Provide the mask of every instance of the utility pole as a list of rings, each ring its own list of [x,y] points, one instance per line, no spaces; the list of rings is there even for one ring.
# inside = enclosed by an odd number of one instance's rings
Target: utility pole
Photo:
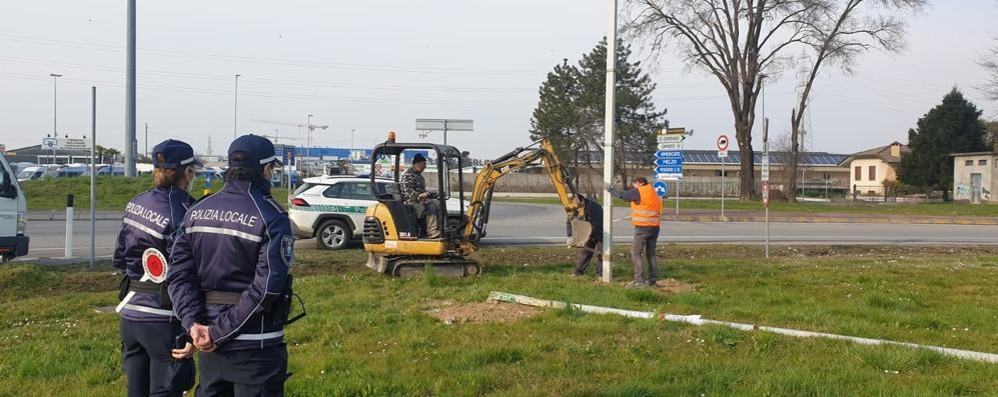
[[[144,152],[146,157],[149,157],[148,146],[148,123],[145,123],[144,136],[145,143]]]
[[[57,120],[57,82],[58,78],[63,76],[60,74],[50,74],[51,77],[53,77],[53,87],[54,91],[53,100],[53,128],[52,137],[58,139]],[[55,164],[55,149],[53,146],[52,153],[52,160],[51,164]]]
[[[351,147],[350,145],[351,150],[351,154],[352,156],[354,149],[355,151],[354,140],[354,136],[356,129],[351,129]]]
[[[125,164],[125,175],[129,177],[134,177],[137,175],[135,161],[136,147],[136,0],[127,0],[127,43],[126,66],[126,93]]]
[[[609,0],[609,24],[607,38],[605,109],[604,157],[603,165],[604,171],[604,186],[613,182],[613,176],[614,153],[613,148],[615,126],[615,75],[617,28],[617,0]],[[612,282],[613,214],[613,201],[610,192],[604,189],[603,196],[603,245],[602,282],[607,283]]]
[[[233,130],[233,140],[237,139],[237,125],[238,103],[238,83],[240,74],[235,74],[234,102],[234,118],[233,125],[234,123]]]

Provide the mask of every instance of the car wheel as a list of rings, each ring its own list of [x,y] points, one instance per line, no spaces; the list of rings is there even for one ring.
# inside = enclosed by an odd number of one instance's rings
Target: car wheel
[[[352,231],[344,222],[337,220],[330,220],[321,224],[316,233],[316,239],[318,247],[325,250],[337,250],[346,248],[350,241]]]

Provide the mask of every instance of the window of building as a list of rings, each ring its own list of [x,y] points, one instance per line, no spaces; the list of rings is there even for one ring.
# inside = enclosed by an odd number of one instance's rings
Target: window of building
[[[978,160],[978,165],[981,166],[987,166],[987,160],[985,159],[980,159],[982,160]]]
[[[860,166],[856,166],[854,170],[854,178],[857,182],[858,181],[862,180],[862,169]]]
[[[872,181],[876,181],[876,166],[869,166],[869,180]]]

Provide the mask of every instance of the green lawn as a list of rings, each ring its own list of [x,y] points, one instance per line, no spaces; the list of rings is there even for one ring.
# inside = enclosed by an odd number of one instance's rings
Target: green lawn
[[[795,203],[770,201],[770,210],[776,212],[813,213],[877,214],[925,216],[959,216],[998,217],[998,205],[976,205],[956,203],[894,204],[874,204],[846,201],[839,201],[827,203],[815,202],[803,202]],[[680,211],[687,209],[713,210],[720,211],[720,200],[689,199],[680,199]],[[556,198],[550,197],[497,197],[493,200],[497,202],[518,203],[549,204],[559,205],[560,201]],[[733,211],[757,211],[761,212],[765,209],[760,201],[743,201],[733,199],[725,201],[725,209]],[[675,207],[675,201],[671,199],[666,199],[663,204],[665,211],[671,212]],[[629,205],[621,200],[614,199],[614,207],[623,207]]]
[[[810,396],[867,395],[913,396],[992,395],[998,388],[998,367],[905,348],[860,346],[841,341],[798,339],[768,334],[554,310],[533,318],[505,324],[445,324],[425,313],[440,302],[481,302],[494,290],[552,299],[638,310],[652,310],[730,320],[993,352],[998,352],[998,323],[994,308],[998,302],[998,248],[946,249],[854,247],[799,247],[774,249],[775,259],[762,261],[759,246],[660,246],[665,275],[698,286],[695,292],[675,294],[649,290],[633,290],[566,277],[575,252],[562,248],[492,248],[478,254],[487,267],[483,276],[465,279],[391,279],[362,269],[364,253],[358,250],[333,253],[298,250],[296,287],[308,305],[309,316],[288,328],[292,377],[287,386],[291,396],[417,395],[578,396],[743,395]],[[117,278],[105,264],[93,272],[81,267],[52,269],[21,264],[0,266],[0,395],[120,395],[125,388],[118,355],[117,317],[93,312],[94,307],[114,303]],[[621,284],[630,274],[624,262],[614,273]]]
[[[90,204],[90,192],[89,177],[77,177],[73,178],[54,178],[23,182],[21,186],[25,194],[29,211],[39,211],[64,210],[66,206],[66,196],[72,193],[75,197],[75,206],[77,210],[88,209]],[[122,210],[130,199],[136,195],[153,187],[152,177],[147,175],[135,178],[98,176],[96,193],[97,199],[97,210],[106,211]],[[287,189],[281,188],[273,188],[272,193],[276,201],[286,206],[287,198]],[[198,198],[202,196],[204,188],[204,179],[198,179],[192,193],[194,197]],[[222,186],[221,182],[216,180],[212,187],[215,192]]]

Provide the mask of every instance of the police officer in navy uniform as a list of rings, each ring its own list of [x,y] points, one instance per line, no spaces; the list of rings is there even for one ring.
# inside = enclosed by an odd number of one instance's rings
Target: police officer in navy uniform
[[[195,166],[200,166],[190,145],[176,140],[167,140],[155,146],[152,152],[155,188],[138,195],[127,204],[113,258],[113,266],[124,271],[119,299],[120,327],[124,371],[127,377],[127,396],[179,396],[194,385],[193,345],[186,342],[186,333],[171,309],[164,278],[159,278],[160,283],[148,281],[143,261],[147,251],[159,253],[155,270],[162,276],[170,271],[169,253],[185,214],[194,201],[189,192],[195,177]],[[161,267],[163,258],[167,264]]]
[[[270,197],[272,169],[282,165],[270,141],[260,136],[247,135],[238,138],[230,146],[225,185],[220,191],[194,205],[188,212],[173,251],[175,265],[170,274],[169,286],[175,309],[199,350],[200,383],[197,396],[284,396],[283,386],[287,376],[287,351],[284,339],[284,328],[290,308],[291,280],[289,269],[292,264],[294,241],[287,212]]]

